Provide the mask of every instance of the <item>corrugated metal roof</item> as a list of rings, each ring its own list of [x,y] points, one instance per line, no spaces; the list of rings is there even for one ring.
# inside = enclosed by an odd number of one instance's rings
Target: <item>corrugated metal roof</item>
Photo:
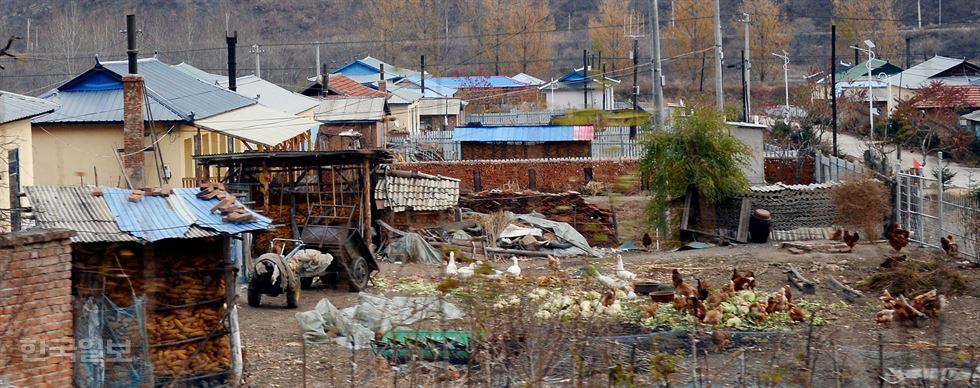
[[[388,90],[391,94],[391,96],[388,100],[388,104],[410,104],[415,102],[422,98],[422,94],[418,90],[414,90],[409,88],[396,87]]]
[[[469,88],[521,88],[529,86],[506,76],[465,76],[461,77],[426,77],[426,85],[432,82],[442,86],[456,89]]]
[[[170,197],[171,201],[175,208],[182,208],[179,212],[188,214],[192,217],[195,225],[214,230],[219,232],[232,234],[251,231],[267,229],[271,223],[271,219],[249,209],[247,210],[257,217],[257,221],[243,224],[222,222],[220,213],[212,213],[210,209],[220,201],[218,199],[202,200],[196,197],[198,189],[192,188],[178,188],[174,190],[174,195]],[[179,199],[179,202],[174,200],[174,198]]]
[[[171,238],[196,238],[214,236],[220,233],[235,233],[268,229],[271,222],[269,218],[256,214],[258,221],[244,224],[224,223],[218,213],[210,213],[210,209],[217,203],[218,199],[204,200],[196,198],[196,189],[176,189],[173,195],[167,197],[145,196],[139,202],[129,202],[130,189],[102,187],[103,197],[92,196],[94,187],[60,186],[30,186],[26,189],[39,228],[64,228],[77,231],[78,235],[72,238],[72,242],[155,241]]]
[[[963,59],[958,59],[939,56],[934,57],[910,68],[889,78],[890,82],[894,85],[900,86],[904,88],[915,89],[926,85],[932,77],[958,65],[965,62]]]
[[[431,78],[426,78],[426,87],[424,93],[424,97],[431,98],[443,98],[455,96],[457,89],[452,87],[440,84],[437,82],[430,82]],[[388,90],[392,91],[396,89],[403,88],[412,89],[418,93],[422,93],[421,84],[421,78],[418,76],[410,76],[396,82],[394,87],[389,87]]]
[[[72,242],[107,242],[138,241],[140,240],[122,231],[119,227],[114,216],[104,199],[92,196],[93,187],[63,186],[29,186],[25,189],[32,207],[36,223],[39,228],[62,228],[76,231],[77,235],[71,238]]]
[[[36,117],[33,122],[38,124],[59,123],[104,122],[123,122],[123,92],[120,88],[112,90],[74,91],[53,91],[43,97],[59,106],[54,112]],[[155,121],[183,121],[184,119],[173,111],[161,104],[155,96],[151,96],[149,108]],[[147,107],[144,105],[144,117],[148,118]]]
[[[863,79],[866,80],[868,72],[868,60],[855,66],[849,68],[837,77],[837,82]],[[901,68],[883,60],[877,59],[872,59],[870,62],[872,75],[876,77],[878,74],[883,73],[887,75],[891,75],[901,72]]]
[[[271,146],[277,145],[319,126],[319,123],[311,119],[290,114],[261,105],[252,105],[194,122],[195,126],[224,134],[250,142]]]
[[[314,116],[315,120],[328,123],[333,122],[374,121],[378,121],[382,119],[384,115],[384,111],[385,97],[343,97],[341,98],[327,98],[322,100]]]
[[[418,100],[418,111],[420,116],[428,116],[435,115],[439,116],[448,115],[458,115],[460,112],[464,103],[462,100],[453,98],[432,99],[426,98]]]
[[[0,91],[0,124],[6,123],[36,116],[53,111],[58,105],[43,99],[2,91]]]
[[[503,141],[526,142],[573,141],[589,141],[594,140],[594,131],[592,126],[511,126],[509,127],[458,127],[454,130],[453,141],[462,142],[496,142]]]
[[[298,114],[317,106],[318,100],[289,90],[254,75],[236,77],[236,93],[251,99],[257,100],[259,104],[291,114]],[[203,82],[216,85],[223,88],[227,88],[229,84],[227,76],[219,75],[206,72],[186,63],[181,63],[172,67]]]
[[[970,113],[961,116],[961,118],[972,121],[979,122],[980,122],[980,110],[977,110]]]
[[[146,87],[159,95],[170,105],[182,113],[189,115],[193,113],[195,119],[201,119],[250,105],[255,104],[256,101],[221,87],[203,82],[154,58],[139,59],[138,68],[139,73],[144,76]],[[102,62],[105,68],[121,75],[127,74],[128,66],[126,61]]]
[[[547,82],[540,79],[532,76],[525,73],[520,73],[510,77],[519,82],[521,82],[531,86],[538,86],[542,85]]]

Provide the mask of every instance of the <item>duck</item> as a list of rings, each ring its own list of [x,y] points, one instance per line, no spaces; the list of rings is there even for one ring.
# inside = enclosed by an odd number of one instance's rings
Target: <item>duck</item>
[[[446,267],[445,272],[447,276],[452,276],[454,277],[458,275],[458,269],[455,260],[455,256],[454,252],[449,252],[449,261]]]
[[[512,265],[506,269],[507,274],[508,274],[515,277],[520,276],[521,272],[521,269],[518,263],[518,259],[516,256],[512,256],[513,265]]]
[[[629,284],[624,280],[601,274],[597,274],[596,277],[599,282],[604,286],[608,288],[619,289],[625,289]]]
[[[637,278],[635,274],[629,271],[625,270],[623,261],[621,255],[617,255],[616,274],[616,276],[627,281],[631,281]]]
[[[469,265],[462,267],[457,270],[456,276],[461,279],[468,279],[473,277],[475,268],[475,264],[471,263]]]

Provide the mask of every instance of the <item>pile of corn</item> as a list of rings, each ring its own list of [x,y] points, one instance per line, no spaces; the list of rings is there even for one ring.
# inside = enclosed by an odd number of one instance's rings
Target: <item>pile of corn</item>
[[[150,350],[154,375],[187,376],[199,375],[208,372],[215,373],[229,370],[231,363],[231,357],[229,339],[227,335],[204,343],[203,349],[194,356],[194,353],[202,343],[196,342],[173,346],[154,348]]]
[[[207,336],[217,325],[223,313],[223,309],[211,307],[203,307],[192,310],[188,309],[177,310],[171,313],[153,315],[147,324],[147,332],[151,342],[156,344],[180,341]],[[224,332],[220,328],[217,333]]]

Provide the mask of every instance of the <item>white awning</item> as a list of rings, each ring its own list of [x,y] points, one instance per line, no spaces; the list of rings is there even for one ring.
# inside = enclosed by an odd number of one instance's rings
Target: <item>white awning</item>
[[[269,146],[274,146],[302,134],[315,127],[319,127],[320,123],[311,119],[290,114],[261,105],[255,104],[193,122],[195,126],[207,130],[220,133],[249,142]]]

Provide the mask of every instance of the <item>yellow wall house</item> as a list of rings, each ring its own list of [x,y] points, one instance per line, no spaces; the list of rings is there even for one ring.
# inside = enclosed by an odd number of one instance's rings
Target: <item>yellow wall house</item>
[[[215,85],[204,82],[154,58],[138,60],[138,73],[144,77],[145,92],[144,107],[145,132],[144,166],[145,186],[157,186],[168,184],[175,187],[196,185],[198,176],[193,159],[194,154],[213,154],[260,148],[296,148],[308,143],[309,129],[318,124],[311,120],[258,104],[255,100]],[[126,61],[98,63],[95,67],[40,97],[58,105],[54,112],[33,118],[33,130],[35,185],[69,185],[92,184],[127,187],[121,164],[123,141],[123,89],[122,76],[128,72]],[[212,171],[207,175],[214,177],[219,171]]]
[[[36,116],[51,112],[55,109],[56,105],[46,100],[0,91],[0,232],[9,231],[11,217],[16,218],[18,213],[16,208],[27,205],[24,199],[19,197],[19,193],[23,191],[23,187],[34,184],[31,119]]]

